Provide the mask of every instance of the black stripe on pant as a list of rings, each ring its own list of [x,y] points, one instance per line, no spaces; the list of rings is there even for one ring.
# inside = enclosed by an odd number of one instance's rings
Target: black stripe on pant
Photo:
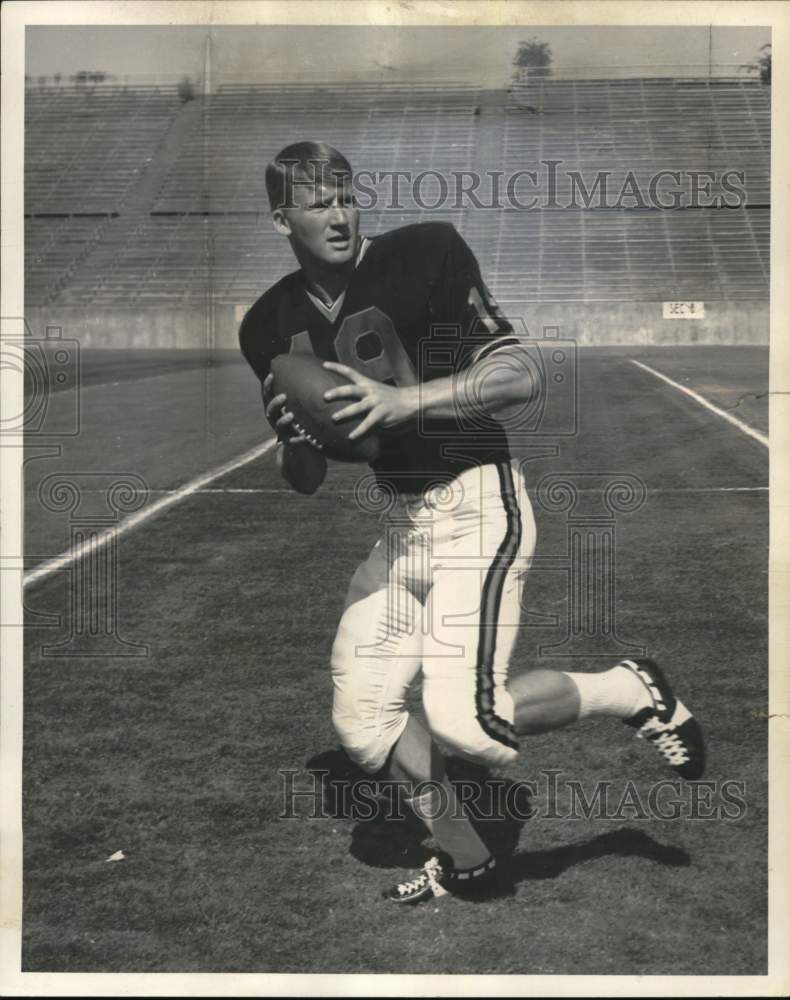
[[[514,726],[496,715],[494,701],[494,663],[502,593],[507,575],[518,553],[521,542],[521,516],[511,465],[507,462],[496,464],[500,482],[500,493],[507,520],[505,535],[487,572],[482,591],[476,671],[476,704],[477,718],[482,728],[492,739],[514,749],[518,748]]]

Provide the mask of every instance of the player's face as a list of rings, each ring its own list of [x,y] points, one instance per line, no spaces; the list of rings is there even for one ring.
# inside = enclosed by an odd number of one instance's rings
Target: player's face
[[[308,255],[326,265],[344,265],[353,259],[357,244],[359,220],[359,210],[356,205],[350,183],[338,185],[297,185],[293,194],[294,205],[275,213],[275,226],[290,238],[297,256]]]

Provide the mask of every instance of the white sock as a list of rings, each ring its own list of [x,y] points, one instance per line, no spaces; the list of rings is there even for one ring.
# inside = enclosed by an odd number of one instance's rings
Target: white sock
[[[489,859],[491,854],[474,829],[463,806],[458,802],[453,787],[445,775],[438,788],[438,783],[431,783],[419,795],[408,800],[416,815],[424,822],[441,848],[450,855],[456,868],[465,869],[477,867]]]
[[[639,680],[629,668],[618,665],[606,671],[597,673],[567,673],[578,689],[580,700],[579,720],[594,715],[613,716],[622,719],[630,718],[642,709],[653,706],[653,699],[646,685]]]

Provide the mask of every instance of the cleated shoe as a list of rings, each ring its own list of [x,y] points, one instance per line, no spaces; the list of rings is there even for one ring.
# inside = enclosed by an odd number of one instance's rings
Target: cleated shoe
[[[413,878],[400,882],[383,892],[384,898],[397,903],[417,903],[449,894],[469,899],[481,900],[504,894],[496,878],[496,863],[494,858],[490,858],[483,864],[475,868],[466,870],[453,868],[448,857],[444,855],[442,859],[435,857],[430,858],[423,867]]]
[[[426,862],[421,870],[412,878],[396,884],[382,893],[384,898],[397,903],[410,903],[415,904],[442,895],[446,893],[441,884],[443,870],[438,857],[432,857]]]
[[[682,777],[688,780],[696,780],[703,775],[705,764],[705,742],[700,725],[685,705],[676,698],[669,683],[656,663],[648,658],[624,660],[618,665],[629,669],[648,688],[654,706],[645,708],[623,722],[636,730],[636,737],[650,741],[666,762]]]

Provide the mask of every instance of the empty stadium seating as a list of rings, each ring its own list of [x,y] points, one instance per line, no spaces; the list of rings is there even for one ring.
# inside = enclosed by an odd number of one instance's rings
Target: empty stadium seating
[[[127,195],[153,161],[159,144],[177,115],[180,103],[173,88],[146,87],[130,88],[100,85],[87,88],[66,87],[30,88],[26,91],[25,195],[25,214],[111,213],[121,210]]]
[[[567,207],[571,191],[566,171],[577,170],[589,189],[598,171],[606,171],[615,196],[629,170],[643,192],[656,170],[743,171],[747,208],[684,208],[672,211],[620,206],[471,210],[450,202],[433,212],[439,181],[426,176],[420,204],[409,184],[401,186],[398,206],[379,203],[366,213],[363,229],[371,234],[410,222],[438,218],[454,222],[474,248],[495,295],[508,301],[658,301],[669,298],[766,299],[768,285],[770,89],[752,82],[655,80],[573,81],[539,79],[500,94],[457,85],[225,87],[193,104],[187,121],[174,88],[29,88],[26,101],[26,292],[28,304],[165,305],[198,304],[210,297],[218,303],[246,304],[293,265],[268,218],[262,167],[273,152],[298,136],[320,137],[345,150],[358,170],[437,172],[539,169],[546,160],[560,161],[556,199]],[[547,193],[544,169],[537,190]],[[392,183],[378,190],[385,203]]]
[[[631,169],[644,187],[649,176],[661,169],[709,171],[718,175],[733,168],[744,172],[749,205],[769,203],[770,91],[757,84],[723,80],[664,80],[552,81],[539,79],[517,85],[510,93],[505,118],[505,159],[516,160],[563,159],[563,171],[582,169],[587,175],[599,170],[611,170],[615,180]]]

